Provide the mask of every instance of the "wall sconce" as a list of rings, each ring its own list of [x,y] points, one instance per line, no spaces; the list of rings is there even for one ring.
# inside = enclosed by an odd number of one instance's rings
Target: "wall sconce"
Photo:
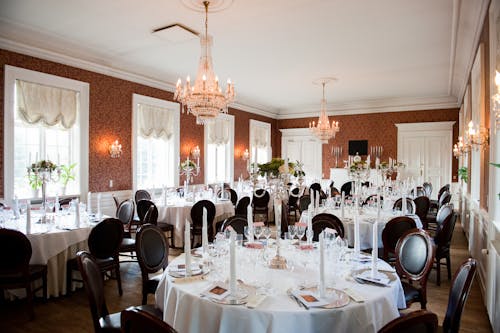
[[[118,143],[120,142],[117,140],[110,145],[109,150],[110,156],[113,158],[118,158],[121,156],[122,152],[122,145]]]
[[[458,142],[454,145],[453,150],[453,154],[457,159],[472,150],[486,149],[489,143],[489,136],[488,129],[474,124],[472,120],[468,124],[468,128],[465,134],[465,137],[458,137]]]
[[[248,161],[250,157],[250,154],[248,149],[245,149],[245,150],[242,155],[242,159],[245,161]]]
[[[200,156],[200,149],[198,145],[196,146],[192,149],[191,154],[194,159],[199,160]]]

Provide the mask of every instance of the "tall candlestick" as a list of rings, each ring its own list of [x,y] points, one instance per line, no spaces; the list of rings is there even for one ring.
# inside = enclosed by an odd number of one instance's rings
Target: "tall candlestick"
[[[236,253],[235,249],[236,247],[236,234],[234,230],[230,232],[230,285],[229,289],[231,295],[236,295],[237,288],[236,287]]]
[[[253,227],[253,213],[251,203],[247,206],[247,215],[248,233],[249,233],[248,238],[248,242],[253,242],[254,238]]]
[[[185,265],[185,276],[190,276],[192,275],[191,264],[191,249],[190,228],[190,222],[186,219],[185,223],[184,240]]]
[[[406,192],[403,188],[402,201],[402,214],[403,216],[407,214],[407,206],[406,197],[406,193],[404,192]]]
[[[208,253],[208,236],[207,217],[207,210],[204,206],[203,210],[202,221],[202,246],[203,252],[204,254]]]
[[[354,217],[354,247],[355,257],[359,257],[360,249],[360,238],[359,221],[359,217],[360,216],[356,215]]]
[[[280,238],[281,236],[281,200],[277,197],[275,197],[274,202],[274,210],[276,230],[276,238]]]
[[[341,218],[344,219],[345,215],[345,210],[344,212],[345,204],[345,193],[346,192],[342,191],[341,196],[341,201],[340,205],[341,213]]]
[[[377,272],[378,250],[378,224],[380,221],[380,195],[381,194],[377,193],[377,218],[373,225],[372,246],[372,255],[371,270],[371,274],[372,278],[377,276]]]
[[[75,213],[75,218],[74,223],[75,221],[75,227],[78,228],[80,227],[80,216],[79,201],[78,199],[74,199]]]
[[[60,214],[59,213],[60,207],[59,198],[57,194],[56,195],[55,199],[55,203],[54,207],[56,215]]]
[[[324,236],[324,232],[319,233],[319,248],[320,252],[319,279],[319,290],[320,298],[324,298],[326,293],[325,282],[325,255]]]
[[[89,190],[87,198],[87,212],[89,215],[92,214],[91,196],[91,192]]]
[[[97,216],[99,220],[102,216],[101,206],[101,202],[102,194],[100,193],[98,193],[97,198]]]
[[[31,205],[30,200],[27,200],[26,209],[26,233],[29,234],[31,233]]]

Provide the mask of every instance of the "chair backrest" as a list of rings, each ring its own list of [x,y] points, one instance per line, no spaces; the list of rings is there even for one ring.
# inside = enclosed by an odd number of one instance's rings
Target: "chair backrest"
[[[290,192],[288,200],[288,205],[291,207],[296,207],[300,194],[300,190],[297,186],[290,191]]]
[[[88,244],[90,252],[95,258],[104,259],[117,256],[119,252],[119,250],[123,237],[123,232],[124,234],[122,223],[120,220],[113,218],[107,218],[96,225],[90,232],[88,240]]]
[[[136,251],[143,278],[148,278],[147,274],[156,272],[167,267],[168,263],[168,253],[169,245],[164,233],[158,226],[150,224],[145,224],[138,230],[136,237]]]
[[[369,196],[368,196],[363,203],[363,205],[367,205],[372,199],[373,202],[377,202],[377,194],[373,194]],[[380,201],[383,202],[383,196],[380,196]]]
[[[158,221],[158,218],[159,214],[156,205],[151,205],[153,206],[150,206],[144,217],[144,223],[150,224],[157,225]]]
[[[338,217],[332,214],[326,213],[322,213],[314,216],[312,220],[312,226],[314,235],[313,236],[313,241],[318,241],[318,236],[326,227],[336,230],[338,235],[342,238],[344,238],[344,228],[342,223]]]
[[[387,222],[382,232],[382,239],[384,250],[384,260],[389,259],[389,254],[394,254],[396,247],[397,243],[401,236],[409,230],[416,228],[416,224],[414,220],[410,217],[404,216],[400,216],[393,218]]]
[[[450,184],[444,184],[446,185],[442,186],[438,192],[438,197],[437,195],[438,200],[439,200],[443,192],[447,191],[448,193],[450,189]]]
[[[139,201],[142,200],[151,200],[151,196],[149,192],[141,189],[142,190],[136,190],[134,198],[135,198],[135,202],[137,205]]]
[[[270,195],[268,191],[263,189],[258,189],[254,192],[252,202],[253,207],[267,208],[270,199]]]
[[[238,197],[237,193],[234,189],[230,188],[229,188],[225,190],[228,191],[229,191],[230,195],[230,199],[233,205],[236,205],[238,201]]]
[[[468,297],[473,280],[476,271],[477,261],[474,259],[470,258],[463,262],[462,264],[455,274],[451,285],[447,309],[443,324],[443,332],[452,333],[458,333],[459,329],[462,312],[466,301]]]
[[[116,216],[122,223],[124,228],[128,231],[130,230],[130,226],[133,218],[134,216],[134,209],[135,211],[134,202],[130,199],[129,199],[120,203],[117,210]]]
[[[405,215],[408,214],[415,214],[416,208],[416,206],[412,198],[406,197],[406,201],[407,205],[406,204],[407,211],[402,213]],[[393,206],[394,209],[397,209],[402,210],[402,198],[400,198],[396,200]]]
[[[418,186],[417,189],[417,195],[416,195],[417,197],[422,196],[427,196],[427,194],[425,190],[422,186]],[[415,191],[413,188],[411,191],[411,195],[414,196],[415,196]]]
[[[104,295],[103,277],[95,258],[89,253],[85,251],[81,251],[77,253],[77,261],[84,285],[86,293],[88,298],[95,332],[97,333],[101,331],[99,321],[99,319],[109,314]]]
[[[243,215],[236,215],[230,217],[225,220],[222,226],[222,231],[226,230],[230,225],[233,228],[237,234],[244,234],[244,227],[248,225],[247,218],[247,216]]]
[[[281,221],[281,231],[282,235],[280,236],[283,236],[285,232],[288,232],[289,220],[288,222],[289,212],[289,207],[286,203],[282,201]]]
[[[398,333],[402,332],[409,333],[433,333],[437,332],[438,324],[438,319],[436,314],[425,310],[417,310],[401,316],[391,321],[382,327],[377,333]]]
[[[301,213],[306,210],[307,210],[310,203],[311,203],[311,199],[309,195],[302,195],[299,199],[299,210]]]
[[[203,208],[207,208],[207,217],[208,235],[209,241],[213,241],[213,230],[212,226],[216,213],[216,209],[214,203],[208,200],[201,200],[196,202],[191,209],[190,214],[193,225],[192,224],[193,228],[197,228],[201,229],[203,225]]]
[[[436,215],[436,223],[439,225],[441,225],[446,218],[454,212],[454,208],[453,204],[448,203],[440,207]]]
[[[120,204],[119,199],[113,194],[112,193],[112,197],[116,207],[118,210],[118,208]]]
[[[448,204],[451,200],[451,195],[448,191],[444,191],[441,195],[438,202],[438,206],[441,207],[446,204]]]
[[[421,221],[425,221],[428,212],[430,207],[430,201],[429,197],[425,196],[420,196],[412,200],[415,202],[415,214],[419,217]]]
[[[315,197],[318,195],[320,195],[321,200],[322,199],[326,198],[326,194],[322,191],[321,185],[318,183],[314,183],[310,185],[309,189],[309,193],[310,195],[312,191],[316,192],[314,193]]]
[[[431,183],[429,182],[424,182],[423,185],[422,185],[426,193],[426,196],[430,198],[432,193],[433,188]]]
[[[351,195],[352,187],[352,181],[351,181],[344,183],[341,187],[340,193],[344,192],[345,194],[345,196]]]
[[[250,197],[246,196],[241,198],[240,199],[236,205],[235,210],[235,214],[238,215],[242,215],[247,216],[247,210],[248,206],[250,203]]]
[[[0,228],[0,275],[16,273],[22,272],[24,276],[29,276],[29,264],[32,254],[32,247],[28,238],[21,232],[16,230]]]
[[[442,223],[438,225],[434,239],[435,244],[440,248],[450,247],[451,242],[457,217],[457,213],[452,213],[446,217]]]
[[[419,229],[411,229],[401,236],[396,246],[396,269],[397,273],[401,278],[405,278],[412,281],[416,281],[420,284],[422,288],[425,288],[428,276],[434,260],[435,252],[431,239],[427,232]]]
[[[140,200],[136,202],[137,215],[140,221],[144,221],[145,216],[148,210],[151,206],[155,206],[154,202],[149,199],[140,199]]]
[[[131,307],[126,309],[121,312],[121,327],[122,333],[177,333],[177,331],[173,328],[166,322],[150,313],[143,310],[135,307]]]

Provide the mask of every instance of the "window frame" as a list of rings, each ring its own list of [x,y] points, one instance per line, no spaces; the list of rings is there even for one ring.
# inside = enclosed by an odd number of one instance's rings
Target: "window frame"
[[[226,168],[228,172],[228,178],[223,181],[228,182],[232,185],[234,182],[234,144],[235,122],[235,116],[227,114],[222,114],[217,117],[223,117],[230,121],[229,136],[229,142],[226,144],[229,149],[226,153],[226,157],[228,160],[228,164],[226,164]],[[205,184],[209,184],[208,177],[208,172],[206,172],[207,167],[208,163],[209,154],[205,153],[208,151],[208,132],[204,125],[204,164],[205,168],[204,173],[204,180]]]
[[[79,111],[77,116],[80,128],[79,175],[80,182],[79,191],[80,196],[88,192],[89,176],[89,83],[81,81],[13,66],[5,65],[5,72],[4,95],[5,100],[4,111],[4,198],[8,204],[12,204],[12,200],[15,194],[13,181],[14,175],[14,147],[15,101],[15,90],[16,80],[20,80],[72,90],[79,92]]]
[[[137,189],[138,191],[137,174],[138,167],[137,150],[138,142],[137,138],[138,132],[138,104],[145,104],[154,106],[174,112],[174,136],[173,140],[174,150],[173,157],[174,155],[174,185],[175,187],[179,186],[179,173],[175,172],[175,168],[178,168],[180,162],[179,158],[180,154],[180,104],[178,103],[134,93],[132,97],[132,181],[134,194]]]

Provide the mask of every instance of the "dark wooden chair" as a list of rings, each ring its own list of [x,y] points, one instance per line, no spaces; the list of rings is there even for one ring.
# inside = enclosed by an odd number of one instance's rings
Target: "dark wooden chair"
[[[113,194],[112,193],[112,197],[116,207],[117,210],[120,204],[120,202],[118,198]]]
[[[315,199],[317,195],[319,195],[321,200],[326,199],[326,195],[324,191],[322,189],[320,183],[314,183],[310,185],[309,189],[309,193],[310,195],[312,191],[314,191]]]
[[[268,206],[270,198],[270,196],[269,192],[263,189],[258,189],[253,193],[252,205],[254,221],[256,221],[255,216],[257,215],[261,215],[263,216],[263,220],[259,220],[267,223],[268,221]]]
[[[243,215],[237,215],[230,217],[225,220],[222,226],[221,231],[224,231],[230,226],[234,229],[237,234],[244,234],[244,227],[248,225],[247,217]]]
[[[137,211],[138,215],[141,220],[141,224],[147,224],[145,223],[157,225],[163,232],[169,233],[170,243],[168,244],[172,247],[175,247],[174,240],[174,225],[170,224],[166,222],[158,221],[159,214],[157,206],[151,200],[140,200],[137,206]],[[144,212],[147,206],[146,212]]]
[[[288,205],[288,210],[289,212],[294,214],[295,221],[297,221],[297,215],[298,203],[300,194],[300,190],[297,186],[290,191],[290,192],[287,205]]]
[[[429,211],[426,217],[428,228],[434,230],[438,228],[437,223],[438,225],[438,216],[437,216],[442,207],[446,206],[447,205],[451,205],[450,203],[451,199],[451,195],[448,191],[444,191],[441,196],[438,202],[437,208],[429,209]]]
[[[422,223],[424,229],[427,229],[427,216],[430,205],[430,201],[428,197],[426,196],[420,196],[412,200],[415,202],[415,215],[417,215]]]
[[[415,214],[416,210],[416,206],[412,198],[406,197],[406,203],[407,203],[406,207],[407,211],[402,213],[404,214],[403,215],[411,214]],[[400,198],[394,202],[393,209],[403,210],[402,209],[403,204],[402,200],[404,199]]]
[[[436,280],[438,286],[440,285],[441,273],[441,260],[445,259],[446,263],[447,270],[448,276],[448,280],[452,279],[451,278],[451,267],[450,250],[451,242],[454,230],[457,217],[457,214],[453,213],[448,215],[440,225],[436,232],[436,234],[434,238],[434,242],[436,246],[435,260],[436,262]]]
[[[120,247],[123,237],[123,228],[120,220],[113,218],[107,218],[96,225],[89,234],[88,243],[90,253],[95,260],[101,274],[101,279],[103,274],[110,272],[114,272],[114,277],[117,281],[118,289],[120,297],[123,294],[121,282],[119,259],[118,256]],[[67,264],[67,283],[68,293],[71,289],[71,285],[72,281],[80,281],[72,277],[73,270],[78,270],[77,259],[70,259]],[[108,277],[112,277],[111,273]]]
[[[422,186],[424,189],[426,193],[426,196],[430,198],[432,193],[433,188],[431,183],[429,182],[424,182]]]
[[[425,189],[421,186],[418,186],[417,188],[417,192],[416,197],[423,196],[427,196]],[[414,194],[415,190],[413,188],[410,193],[412,194],[410,195],[415,197],[415,192]]]
[[[451,333],[458,333],[459,331],[462,312],[470,291],[476,270],[477,263],[475,259],[470,258],[465,261],[462,264],[456,272],[451,286],[449,296],[446,314],[442,326],[442,332]]]
[[[428,277],[434,261],[435,253],[431,238],[424,230],[416,229],[411,229],[406,232],[399,240],[396,247],[396,271],[401,279],[407,307],[414,302],[420,302],[422,309],[426,309],[427,299],[426,288]]]
[[[409,230],[416,228],[416,224],[414,220],[410,217],[404,216],[400,216],[393,218],[387,222],[382,232],[383,254],[383,259],[388,262],[395,262],[395,256],[396,246],[400,237],[404,234]]]
[[[121,312],[121,325],[122,333],[176,333],[178,332],[167,323],[160,318],[148,312],[136,307],[131,307],[126,309]]]
[[[212,242],[214,238],[213,229],[213,224],[215,216],[216,210],[214,203],[208,200],[201,200],[196,202],[191,209],[190,214],[192,222],[191,229],[192,227],[191,238],[191,243],[193,247],[196,247],[194,241],[195,236],[202,236],[203,216],[203,208],[206,208],[207,212],[207,224],[208,230],[207,230],[209,242]]]
[[[246,196],[241,198],[240,199],[236,205],[235,210],[235,215],[242,215],[247,216],[247,212],[248,206],[250,203],[250,197]]]
[[[134,197],[135,201],[135,204],[138,205],[138,202],[141,200],[151,200],[151,196],[149,192],[145,190],[137,190],[135,193]]]
[[[365,201],[361,204],[363,205],[365,205],[369,204],[370,201],[372,201],[376,203],[377,201],[377,194],[373,194],[369,196],[364,200]],[[383,196],[380,196],[380,200],[382,204],[383,201]]]
[[[401,316],[391,321],[382,327],[377,333],[399,333],[403,332],[408,333],[433,333],[437,332],[438,324],[438,318],[436,314],[425,310],[417,310]]]
[[[149,274],[155,273],[166,268],[168,264],[168,242],[163,231],[158,226],[151,224],[144,224],[139,230],[136,236],[136,251],[142,277],[142,303],[143,305],[147,303],[147,294],[154,294],[158,286],[161,276],[160,274],[153,278],[149,278]]]
[[[230,199],[234,207],[236,205],[238,201],[238,197],[237,193],[234,189],[230,188],[226,189],[230,194]]]
[[[136,257],[132,254],[135,252],[135,240],[132,236],[132,232],[134,232],[137,225],[133,221],[135,207],[134,206],[134,202],[131,200],[126,200],[119,204],[117,211],[117,219],[121,221],[123,225],[124,232],[123,237],[119,251],[123,255],[132,258]]]
[[[319,234],[326,228],[334,229],[341,238],[344,238],[345,233],[344,231],[344,227],[340,219],[336,216],[332,214],[326,213],[322,213],[314,216],[312,220],[313,236],[313,241],[318,241]]]
[[[449,194],[450,188],[450,184],[446,184],[440,188],[438,192],[437,199],[438,200],[431,200],[431,210],[436,209],[434,210],[438,210],[439,206],[439,202],[444,192],[448,192]]]
[[[347,196],[351,195],[352,187],[352,181],[350,181],[345,183],[341,186],[340,193],[344,192],[345,194],[345,196]]]
[[[311,202],[311,197],[308,195],[302,195],[299,199],[299,210],[302,215],[303,210],[304,211],[307,210],[309,205]]]
[[[79,251],[77,255],[76,261],[83,280],[84,285],[87,295],[95,333],[121,332],[121,313],[109,313],[104,295],[103,279],[101,271],[96,258],[94,258],[89,252],[83,251]],[[149,305],[140,306],[141,309],[154,315],[161,319],[162,315],[161,311],[153,306]]]
[[[30,319],[34,319],[34,293],[42,288],[43,291],[43,300],[47,299],[47,265],[29,265],[32,254],[32,247],[30,241],[23,233],[16,230],[4,229],[0,229],[0,295],[3,299],[3,289],[9,289],[22,288],[26,289],[28,312]],[[32,282],[42,279],[42,286],[35,289],[32,288]]]

